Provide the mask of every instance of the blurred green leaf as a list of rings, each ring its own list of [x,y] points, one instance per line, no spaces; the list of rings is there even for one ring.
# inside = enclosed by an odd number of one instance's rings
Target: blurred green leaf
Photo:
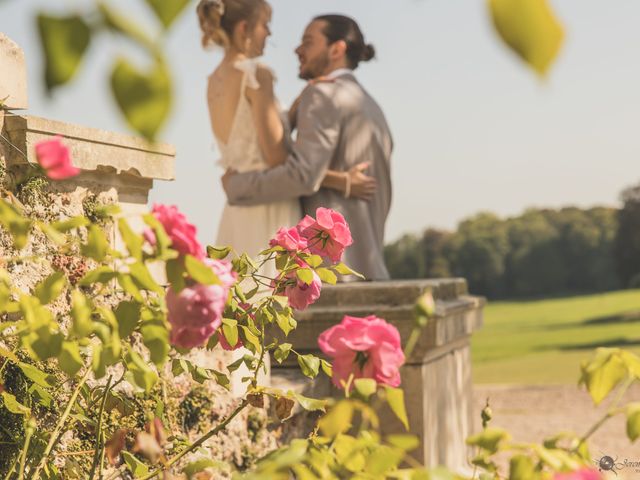
[[[366,278],[361,274],[353,270],[349,267],[343,263],[339,263],[332,267],[337,273],[344,275],[354,275],[362,279]]]
[[[151,361],[158,366],[160,366],[165,363],[169,352],[169,337],[168,330],[161,325],[149,324],[144,324],[141,328],[141,332],[145,346],[149,349]]]
[[[54,222],[51,226],[58,231],[62,233],[65,233],[76,228],[89,226],[90,222],[85,216],[76,216],[66,220]]]
[[[32,365],[23,362],[19,362],[18,365],[24,375],[28,378],[33,382],[40,386],[45,388],[49,388],[55,386],[56,382],[55,377],[43,371]]]
[[[165,266],[167,279],[171,285],[171,289],[177,294],[185,288],[186,284],[185,277],[186,270],[184,266],[184,262],[183,258],[178,258],[176,259],[172,259],[167,261]]]
[[[400,421],[404,426],[407,431],[409,430],[409,424],[407,416],[404,398],[404,391],[401,389],[388,386],[385,386],[386,396],[387,402],[393,412]]]
[[[366,399],[369,399],[370,396],[376,393],[377,389],[377,384],[375,380],[368,378],[360,378],[354,380],[353,384],[356,390],[360,395]]]
[[[107,27],[113,31],[124,35],[145,48],[153,54],[157,54],[157,49],[152,39],[145,33],[143,29],[128,17],[115,10],[114,8],[103,1],[97,1],[98,10],[99,10]]]
[[[627,415],[626,429],[627,435],[631,442],[635,442],[640,436],[640,403],[633,403],[629,405],[628,404],[626,416]]]
[[[351,426],[351,422],[353,414],[353,406],[351,402],[347,400],[341,400],[323,417],[319,420],[318,425],[321,432],[326,436],[332,438],[348,430]]]
[[[149,7],[153,10],[165,29],[168,29],[190,3],[190,0],[174,0],[170,1],[162,0],[145,0]]]
[[[129,265],[129,273],[138,288],[154,292],[160,294],[164,293],[164,291],[160,285],[154,280],[145,264],[141,262],[136,262]]]
[[[91,35],[91,29],[81,16],[56,17],[40,13],[37,17],[37,22],[40,39],[45,59],[45,85],[49,91],[58,86],[66,83],[73,78],[90,43]]]
[[[117,272],[114,271],[111,267],[105,266],[100,266],[96,268],[91,270],[79,281],[78,286],[89,286],[95,283],[107,284],[117,276]]]
[[[547,0],[489,0],[489,7],[494,25],[497,32],[505,43],[540,75],[545,75],[558,53],[563,41],[564,34],[562,26],[556,18]]]
[[[140,477],[149,473],[149,470],[147,466],[139,460],[132,454],[127,451],[123,450],[121,454],[127,466],[135,478]]]
[[[86,297],[78,290],[73,290],[71,294],[72,300],[72,307],[70,311],[72,319],[72,331],[77,337],[82,338],[86,337],[93,332],[93,323],[91,319],[92,308]]]
[[[489,427],[478,434],[468,437],[466,441],[468,445],[480,447],[492,454],[498,451],[500,444],[509,440],[510,438],[509,433],[502,429],[491,427]]]
[[[284,343],[280,345],[275,349],[273,354],[275,359],[278,363],[282,363],[288,356],[291,350],[292,346],[292,344],[288,343]]]
[[[91,224],[88,228],[88,233],[87,242],[81,246],[82,254],[99,262],[103,261],[108,253],[109,243],[103,230],[99,226]]]
[[[59,296],[67,285],[66,276],[61,272],[54,272],[35,287],[34,294],[43,305],[50,303]]]
[[[201,261],[190,255],[186,255],[184,261],[186,270],[191,278],[197,282],[206,285],[220,284],[221,283],[219,279],[212,269],[212,268],[206,265]]]
[[[120,339],[126,339],[136,328],[140,318],[141,307],[139,303],[131,301],[123,301],[119,303],[114,312],[118,322],[118,328]]]
[[[133,232],[125,218],[120,218],[118,221],[118,228],[123,241],[126,246],[130,256],[139,261],[142,261],[142,249],[144,241],[141,236]]]
[[[414,435],[404,434],[394,434],[386,437],[387,442],[392,445],[406,451],[410,451],[414,450],[420,446],[420,441],[418,437]]]
[[[300,281],[304,282],[305,284],[309,285],[313,283],[314,277],[313,272],[311,269],[307,268],[298,268],[296,271],[296,275]]]
[[[330,270],[326,268],[320,268],[316,270],[317,274],[322,281],[329,284],[334,285],[337,283],[337,276]]]
[[[159,130],[166,121],[171,107],[171,101],[172,89],[170,75],[163,61],[158,61],[149,72],[142,72],[125,59],[121,58],[114,65],[111,76],[111,88],[117,103],[129,125],[137,132],[150,141],[154,140]]]
[[[221,260],[225,258],[229,255],[231,251],[231,247],[222,247],[206,246],[207,255],[209,258]]]
[[[530,480],[535,478],[535,465],[532,459],[525,455],[515,455],[510,459],[509,480]]]
[[[64,341],[62,345],[61,353],[58,357],[58,361],[60,369],[71,377],[75,376],[78,371],[82,368],[83,364],[82,358],[80,355],[78,344],[75,342]]]
[[[583,363],[581,367],[582,371],[582,375],[580,383],[585,385],[591,396],[596,406],[618,385],[627,377],[629,372],[619,349],[602,348],[598,348],[593,358],[589,361]]]
[[[130,351],[126,357],[127,377],[130,381],[148,393],[158,380],[158,375],[142,358],[139,354],[134,351]]]

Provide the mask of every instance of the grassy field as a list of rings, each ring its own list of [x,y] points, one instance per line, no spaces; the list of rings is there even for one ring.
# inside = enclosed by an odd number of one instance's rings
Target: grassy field
[[[472,342],[473,376],[475,383],[509,383],[513,384],[542,383],[576,383],[579,377],[579,367],[582,360],[589,358],[593,349],[599,346],[619,346],[640,353],[640,290],[627,290],[618,292],[542,300],[497,302],[490,302],[485,309],[485,323],[483,328],[474,335]]]

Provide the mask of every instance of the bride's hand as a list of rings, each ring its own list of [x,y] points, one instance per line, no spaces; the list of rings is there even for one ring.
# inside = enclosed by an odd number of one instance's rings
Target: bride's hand
[[[375,178],[368,176],[363,173],[369,166],[369,163],[364,162],[356,165],[346,172],[350,182],[350,191],[349,198],[356,198],[366,200],[371,200],[377,189],[377,182]]]

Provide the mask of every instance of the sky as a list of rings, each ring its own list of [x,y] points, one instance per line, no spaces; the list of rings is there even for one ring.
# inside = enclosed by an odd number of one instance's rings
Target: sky
[[[640,31],[637,27],[640,7],[638,0],[555,0],[550,2],[566,29],[566,40],[547,79],[541,80],[501,44],[491,26],[484,0],[272,0],[274,14],[265,59],[279,78],[275,89],[283,105],[291,102],[305,85],[297,76],[297,60],[293,52],[309,19],[320,13],[349,14],[359,22],[367,40],[377,48],[377,59],[358,68],[357,77],[384,109],[396,143],[392,160],[393,202],[386,231],[387,241],[431,227],[453,229],[461,219],[484,210],[503,216],[516,215],[529,207],[618,205],[620,190],[640,180]],[[175,25],[165,44],[176,80],[174,111],[160,138],[177,148],[175,182],[156,182],[150,200],[177,205],[198,228],[201,241],[212,244],[225,199],[219,178],[223,172],[215,165],[218,155],[210,129],[205,98],[206,78],[221,58],[221,52],[202,51],[195,12],[190,8]],[[137,48],[108,36],[92,44],[90,54],[74,82],[48,98],[43,92],[42,59],[33,19],[36,12],[91,6],[91,0],[0,0],[0,30],[24,48],[28,65],[30,114],[108,130],[127,132],[126,125],[112,102],[108,85],[109,68],[117,54],[143,61]],[[153,32],[158,27],[141,0],[114,0],[110,1]]]

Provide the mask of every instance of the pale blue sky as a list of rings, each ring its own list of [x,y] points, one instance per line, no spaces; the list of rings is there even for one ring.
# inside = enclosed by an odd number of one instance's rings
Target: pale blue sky
[[[341,12],[357,18],[368,40],[377,47],[378,60],[362,66],[356,74],[385,110],[397,144],[393,158],[394,203],[386,229],[389,242],[407,231],[418,231],[427,226],[453,228],[460,219],[484,209],[503,215],[517,214],[529,206],[547,206],[617,204],[620,189],[640,179],[640,28],[640,1],[557,0],[552,2],[567,31],[566,43],[547,81],[541,82],[498,42],[489,22],[483,0],[273,0],[274,19],[265,61],[273,67],[279,79],[276,92],[285,105],[295,97],[304,84],[296,78],[297,62],[292,52],[307,21],[318,13]],[[171,121],[161,137],[177,147],[176,182],[156,184],[151,200],[177,204],[199,228],[201,240],[212,243],[224,200],[204,98],[205,78],[219,59],[219,54],[201,51],[195,14],[190,10],[178,21],[169,41],[170,60],[177,77],[175,109]],[[138,58],[130,44],[102,41],[94,43],[92,55],[72,87],[58,91],[50,101],[45,98],[41,82],[41,61],[32,15],[39,8],[53,9],[51,0],[0,0],[0,29],[25,49],[29,66],[30,114],[117,131],[126,130],[109,97],[106,74],[111,56],[118,51]],[[143,16],[149,27],[156,26],[139,1],[117,0],[113,3]],[[55,2],[63,7],[87,4],[87,0]]]

